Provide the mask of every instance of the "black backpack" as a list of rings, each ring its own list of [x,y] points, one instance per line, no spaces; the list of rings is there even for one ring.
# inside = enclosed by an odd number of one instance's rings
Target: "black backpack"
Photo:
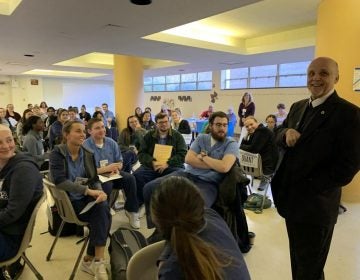
[[[141,232],[124,227],[120,227],[111,235],[109,249],[112,279],[117,280],[125,280],[127,267],[130,259],[136,252],[147,245],[146,239]]]

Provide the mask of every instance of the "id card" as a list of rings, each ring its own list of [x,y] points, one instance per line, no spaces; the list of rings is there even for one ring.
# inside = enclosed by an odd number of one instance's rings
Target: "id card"
[[[105,160],[101,160],[99,161],[100,165],[100,167],[104,167],[108,165],[108,161],[106,158]]]

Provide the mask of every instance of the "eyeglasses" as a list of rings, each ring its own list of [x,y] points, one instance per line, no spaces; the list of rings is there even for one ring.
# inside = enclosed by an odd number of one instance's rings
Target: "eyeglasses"
[[[214,123],[214,125],[218,128],[224,127],[224,128],[228,127],[228,123]]]

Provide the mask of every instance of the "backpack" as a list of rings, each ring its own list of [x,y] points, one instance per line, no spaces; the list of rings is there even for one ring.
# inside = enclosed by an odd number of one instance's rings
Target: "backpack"
[[[48,203],[46,212],[48,219],[48,229],[49,233],[53,236],[56,236],[57,232],[60,227],[62,220],[62,219],[59,214],[56,206],[50,206]],[[60,234],[60,237],[75,235],[79,235],[77,233],[77,224],[65,223],[63,228]]]
[[[141,232],[124,227],[120,227],[111,235],[109,249],[112,279],[121,280],[125,280],[127,267],[130,259],[136,252],[147,245],[146,239]]]
[[[244,208],[250,210],[254,211],[260,209],[262,204],[263,199],[263,195],[256,193],[252,193],[251,196],[250,194],[244,204]],[[263,209],[266,209],[271,207],[272,203],[272,201],[266,196]]]

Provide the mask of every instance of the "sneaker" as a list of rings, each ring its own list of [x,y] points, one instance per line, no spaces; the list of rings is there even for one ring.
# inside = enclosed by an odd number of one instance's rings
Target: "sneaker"
[[[129,220],[129,222],[132,228],[137,229],[141,228],[140,227],[140,223],[139,214],[137,213],[125,211],[125,213]]]
[[[94,276],[95,274],[93,270],[93,266],[92,265],[93,261],[87,261],[83,260],[81,264],[81,267],[80,268],[82,271]]]
[[[100,260],[102,261],[94,261],[93,264],[93,270],[95,275],[94,280],[108,280],[108,276],[105,263],[104,260]]]

